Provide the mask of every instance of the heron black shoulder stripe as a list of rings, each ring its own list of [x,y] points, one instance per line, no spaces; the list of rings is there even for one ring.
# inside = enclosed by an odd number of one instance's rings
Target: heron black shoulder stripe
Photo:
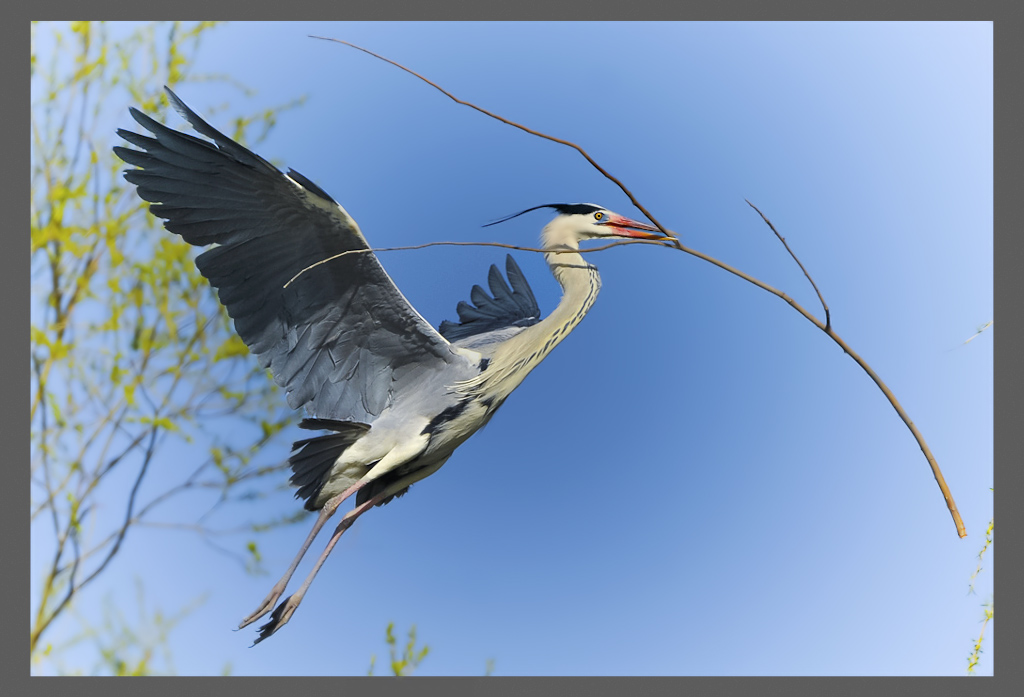
[[[444,424],[454,420],[465,411],[469,403],[470,399],[463,399],[455,404],[446,408],[434,417],[421,432],[421,434],[433,434]]]

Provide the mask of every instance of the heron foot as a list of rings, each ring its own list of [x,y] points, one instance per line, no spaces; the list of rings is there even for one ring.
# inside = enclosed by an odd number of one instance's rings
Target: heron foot
[[[288,597],[288,598],[276,607],[271,615],[270,621],[259,628],[260,635],[254,642],[253,646],[270,637],[288,622],[301,601],[302,597],[298,593]]]
[[[284,585],[278,582],[256,610],[241,621],[238,628],[241,629],[261,618],[274,607],[284,590]]]

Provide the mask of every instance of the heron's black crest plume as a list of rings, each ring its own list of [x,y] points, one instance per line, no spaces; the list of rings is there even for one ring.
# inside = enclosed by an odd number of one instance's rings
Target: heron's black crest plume
[[[551,208],[564,215],[581,214],[588,214],[603,209],[593,204],[583,203],[570,204],[564,203],[555,203],[553,204],[544,204],[526,209],[495,221],[485,224],[481,227],[486,227],[505,222],[528,212],[545,208]]]

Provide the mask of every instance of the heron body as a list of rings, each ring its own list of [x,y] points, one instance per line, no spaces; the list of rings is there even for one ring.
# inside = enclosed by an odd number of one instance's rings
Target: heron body
[[[505,262],[508,284],[494,265],[488,276],[490,294],[475,285],[469,302],[458,303],[459,323],[444,321],[436,331],[401,294],[370,249],[356,221],[321,188],[294,170],[283,172],[210,126],[167,89],[171,103],[205,140],[173,130],[132,108],[130,115],[154,137],[119,129],[118,134],[139,149],[114,147],[117,156],[135,167],[124,174],[168,229],[195,246],[210,247],[196,258],[197,267],[216,289],[241,338],[286,391],[289,406],[306,411],[300,427],[328,433],[295,442],[291,456],[292,482],[309,510],[320,511],[315,524],[288,570],[256,611],[242,621],[244,627],[274,609],[269,622],[261,627],[257,644],[287,623],[341,534],[364,512],[404,494],[412,484],[436,472],[465,440],[486,424],[513,390],[571,332],[593,305],[601,285],[597,269],[577,253],[581,240],[602,237],[664,238],[658,230],[593,204],[546,204],[515,215],[546,207],[557,213],[541,232],[546,261],[564,291],[559,305],[543,320],[529,284],[510,255]],[[302,587],[283,602],[276,604],[313,539],[342,502],[355,495],[355,507],[345,514]]]

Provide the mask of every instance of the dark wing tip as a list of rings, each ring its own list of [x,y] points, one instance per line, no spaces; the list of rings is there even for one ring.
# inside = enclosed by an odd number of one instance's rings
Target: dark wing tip
[[[457,306],[459,323],[444,320],[439,327],[439,332],[450,342],[508,327],[524,327],[538,322],[541,314],[534,295],[523,273],[511,256],[507,255],[506,264],[508,283],[495,264],[489,268],[488,279],[493,299],[477,284],[471,290],[470,297],[473,305],[461,300]]]
[[[287,175],[312,193],[337,206],[338,202],[331,197],[327,192],[296,170],[290,168]]]

